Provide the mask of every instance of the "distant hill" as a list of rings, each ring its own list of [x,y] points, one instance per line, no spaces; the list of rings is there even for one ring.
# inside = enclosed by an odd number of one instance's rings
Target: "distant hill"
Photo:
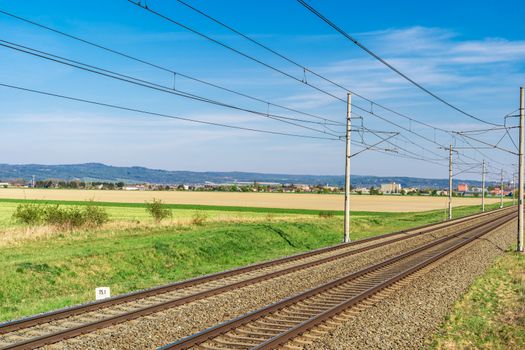
[[[28,164],[18,165],[0,164],[0,180],[24,179],[29,181],[34,174],[37,180],[52,179],[72,180],[117,182],[121,181],[127,183],[188,184],[202,184],[206,182],[219,183],[246,182],[265,182],[306,184],[314,185],[319,184],[326,184],[334,186],[343,186],[344,182],[343,176],[327,175],[300,175],[239,172],[210,172],[172,171],[139,167],[119,167],[96,163],[87,163],[84,164],[50,165]],[[351,182],[354,187],[373,186],[379,187],[381,183],[395,182],[400,184],[404,187],[435,188],[448,188],[448,180],[390,176],[385,177],[361,175],[351,175]],[[481,181],[463,180],[454,180],[454,187],[458,182],[479,186]]]

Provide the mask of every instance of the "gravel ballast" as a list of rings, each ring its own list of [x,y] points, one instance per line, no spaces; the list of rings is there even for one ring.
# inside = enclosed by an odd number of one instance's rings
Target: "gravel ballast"
[[[397,243],[369,252],[364,253],[337,261],[294,273],[250,286],[178,307],[143,318],[120,324],[79,337],[49,346],[48,348],[83,349],[142,349],[155,348],[253,310],[333,279],[343,276],[349,272],[379,261],[447,234],[449,230],[441,230],[435,233]]]
[[[309,350],[318,349],[420,349],[428,346],[428,339],[436,332],[455,302],[464,293],[477,277],[483,274],[497,256],[501,255],[514,242],[516,230],[515,221],[491,233],[462,249],[445,260],[420,274],[402,289],[392,293],[375,304],[366,308],[366,312],[359,313],[308,347]]]

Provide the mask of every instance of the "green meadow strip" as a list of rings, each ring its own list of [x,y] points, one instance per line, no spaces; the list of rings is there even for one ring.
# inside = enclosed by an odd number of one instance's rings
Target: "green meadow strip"
[[[343,215],[343,211],[331,210],[294,209],[284,208],[247,207],[239,206],[223,206],[207,205],[185,204],[165,204],[166,208],[173,209],[200,210],[228,211],[243,212],[275,213],[278,214],[293,214],[316,215],[324,213],[329,213],[335,215]],[[145,208],[147,203],[106,202],[94,201],[77,201],[55,200],[22,199],[0,198],[0,202],[15,203],[55,204],[68,205],[92,205],[114,207]]]

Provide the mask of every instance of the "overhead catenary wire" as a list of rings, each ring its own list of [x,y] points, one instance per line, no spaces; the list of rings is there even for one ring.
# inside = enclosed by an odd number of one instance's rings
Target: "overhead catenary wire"
[[[14,43],[3,40],[0,40],[0,46],[2,46],[33,55],[35,56],[71,66],[93,73],[128,82],[134,84],[177,95],[183,97],[187,97],[201,101],[248,112],[272,119],[276,119],[286,118],[278,115],[255,111],[230,105],[220,102],[212,100],[196,95],[186,93],[179,90],[175,91],[168,87],[132,77],[91,65],[69,59],[42,51],[30,48]],[[341,137],[341,136],[316,129],[296,124],[286,120],[285,122],[308,129],[327,134],[332,136]],[[289,119],[297,121],[304,121],[294,118],[287,118]]]
[[[116,72],[80,62],[72,60],[45,52],[9,42],[4,40],[0,40],[0,45],[7,48],[32,55],[41,58],[57,63],[80,69],[89,72],[151,89],[187,98],[228,108],[246,112],[293,125],[313,131],[337,137],[341,136],[326,131],[299,124],[293,121],[303,121],[295,118],[286,117],[253,110],[221,102],[178,90],[174,90],[169,87],[158,84],[126,75],[121,74]]]
[[[443,165],[437,162],[441,161],[446,159],[445,158],[435,159],[429,158],[425,158],[421,157],[421,155],[406,149],[406,148],[402,147],[388,139],[387,141],[387,139],[368,129],[369,133],[371,133],[382,140],[394,147],[401,150],[406,153],[402,154],[401,153],[398,155],[402,155],[411,159],[423,161],[431,163],[442,166]],[[399,133],[399,135],[403,136],[403,135]]]
[[[488,156],[484,153],[477,147],[476,147],[470,142],[468,138],[464,137],[467,135],[463,135],[461,134],[458,136],[461,136],[463,141],[474,151],[478,153],[485,159],[485,158],[495,163],[497,163],[501,165],[505,166],[507,165],[503,163],[492,158]],[[463,154],[463,156],[469,159],[474,161],[481,162],[479,160]]]
[[[450,133],[450,131],[440,128],[437,128],[433,126],[419,121],[415,119],[412,119],[411,121],[418,123],[427,127],[434,128],[434,130],[439,130],[445,132]],[[371,107],[370,111],[367,110],[361,107],[360,107],[353,105],[357,108],[362,110],[368,113],[371,111],[374,112],[373,110],[373,106],[375,105],[381,107],[383,107],[382,106],[374,101],[370,100],[371,106]],[[409,132],[413,134],[418,134],[420,133],[413,132],[413,128],[409,128]],[[335,123],[338,123],[338,125],[341,125],[341,123],[336,121],[332,121]],[[434,138],[434,144],[439,144]],[[331,128],[324,126],[328,130],[332,129]],[[106,48],[108,51],[112,51],[112,49]],[[401,136],[406,138],[406,136],[402,134],[400,134]],[[378,114],[377,113],[373,113],[373,115],[377,116]],[[308,72],[314,74],[312,71],[308,70]],[[352,93],[357,96],[359,95],[354,92]],[[312,84],[307,82],[306,85],[310,85]],[[391,111],[392,113],[396,113],[395,111]],[[327,119],[321,118],[323,119],[321,120],[329,120]],[[331,134],[329,133],[323,132],[323,133],[327,134]],[[168,70],[172,73],[174,71]],[[345,89],[349,92],[351,90]],[[266,114],[267,113],[259,112],[260,113]],[[279,117],[284,118],[283,116],[279,116]],[[0,10],[0,12],[4,12],[2,11]],[[410,119],[410,117],[406,117]],[[318,124],[321,125],[321,123]],[[428,151],[428,149],[425,150]],[[300,121],[303,122],[305,121]],[[331,131],[334,132],[336,131]]]
[[[333,123],[337,125],[344,125],[344,123],[297,109],[273,102],[229,88],[183,73],[165,67],[151,62],[122,52],[94,42],[82,38],[51,27],[8,12],[0,9],[0,13],[24,22],[58,34],[83,43],[97,48],[146,65],[174,75],[174,80],[176,76],[178,76],[231,93],[240,96],[269,105],[303,115],[327,122]]]
[[[210,125],[255,132],[278,135],[323,140],[341,141],[337,138],[336,138],[288,133],[277,131],[260,129],[208,121],[162,113],[149,111],[137,108],[128,107],[124,106],[71,96],[23,87],[10,84],[0,83],[0,86],[27,92],[54,97],[67,100],[73,101],[115,109],[142,114],[159,117],[173,119],[195,123]]]
[[[463,134],[460,132],[455,132],[458,134],[462,136],[470,139],[476,142],[482,143],[490,148],[497,149],[514,155],[518,155],[517,152],[512,151],[498,146],[499,142],[505,137],[505,133],[498,143],[494,145],[484,141],[477,139],[465,134]]]
[[[477,164],[473,166],[464,170],[458,172],[452,175],[454,177],[463,173],[465,173],[477,168],[481,165]]]
[[[124,106],[103,102],[56,93],[23,87],[10,84],[0,83],[0,86],[7,88],[58,98],[93,105],[142,114],[146,115],[178,120],[195,123],[241,130],[269,134],[319,140],[341,141],[342,139],[317,136],[296,134],[270,130],[261,129],[208,121],[185,117],[177,116],[170,114],[150,111],[142,109]],[[351,142],[355,145],[367,148],[366,150],[376,151],[382,153],[389,152],[386,150],[376,150],[372,148],[377,145],[369,145],[365,143]],[[394,154],[394,156],[416,160],[424,161],[435,164],[439,164],[423,158],[410,156],[401,154]],[[395,136],[395,134],[388,137],[391,138]]]
[[[354,157],[360,154],[377,146],[387,141],[396,136],[396,134],[394,134],[385,139],[383,139],[374,144],[364,148],[364,149],[361,150],[350,155],[350,157]]]
[[[40,24],[0,10],[0,12],[10,16],[35,25],[80,41],[123,56],[170,72],[184,76],[182,73],[178,73],[163,67],[151,63],[122,53],[95,43],[77,37]],[[419,124],[444,132],[450,133],[450,131],[430,125],[394,111],[374,101],[368,99],[352,91],[354,95],[358,96],[370,102],[371,104],[371,110],[373,113],[373,106],[375,105],[407,119],[411,122],[413,121]],[[371,112],[363,108],[354,104],[353,106],[366,112]],[[337,84],[337,83],[319,75],[319,76],[327,81]],[[311,74],[318,74],[305,67]],[[348,91],[351,91],[340,85],[337,86]],[[412,130],[408,130],[414,134],[417,134]],[[372,114],[378,116],[377,112]],[[325,126],[329,130],[331,129]],[[276,105],[279,107],[284,107]]]
[[[504,118],[504,124],[506,128],[505,132],[511,142],[514,146],[517,152],[518,150],[519,152],[519,148],[517,144],[512,137],[509,132],[509,129],[514,128],[518,128],[518,126],[512,127],[507,127],[507,118],[515,117],[514,116],[513,114],[518,111],[519,111],[519,108],[507,114]]]
[[[185,1],[180,0],[176,0],[181,4],[207,18],[256,45],[294,65],[303,70],[303,72],[307,72],[341,89],[370,103],[372,111],[374,105],[405,119],[412,121],[424,126],[432,128],[439,131],[449,133],[450,131],[443,128],[437,127],[408,116],[369,98],[350,89],[337,82],[332,79],[328,78],[305,66],[293,59],[264,44],[248,35],[243,33],[222,21],[214,17],[190,4]]]
[[[305,66],[260,42],[221,21],[214,17],[182,0],[176,0],[180,3],[194,11],[242,37],[285,60],[290,63],[300,68],[305,72],[308,72],[325,81],[344,90],[346,92],[351,92],[352,94],[365,100],[371,104],[370,112],[373,114],[373,106],[375,105],[384,109],[396,115],[408,120],[433,129],[434,131],[434,142],[435,140],[435,131],[440,131],[448,134],[452,134],[452,131],[425,123],[394,110],[355,92],[330,79],[319,74]],[[352,106],[365,111],[364,109],[352,103]],[[500,127],[500,125],[491,123],[496,127]],[[132,2],[134,1],[128,0],[128,1]]]
[[[447,147],[444,145],[434,140],[415,131],[411,128],[405,127],[382,116],[378,114],[373,111],[369,111],[359,106],[354,105],[352,106],[366,113],[371,116],[375,117],[387,123],[395,126],[418,137],[423,140],[430,143],[434,144],[440,147]],[[490,157],[485,154],[468,142],[467,138],[463,137],[467,135],[459,134],[456,132],[450,132],[450,134],[459,136],[474,150],[484,157],[493,161],[497,163],[504,164],[498,161],[497,161]],[[411,143],[424,150],[428,152],[437,154],[425,147],[415,143],[412,140],[406,139]],[[473,160],[478,161],[478,160],[469,156],[464,153],[464,157]],[[478,140],[475,138],[471,137],[469,138],[473,140]],[[407,138],[402,133],[401,136]]]
[[[485,120],[465,111],[442,98],[426,88],[402,72],[375,53],[359,42],[340,27],[303,0],[296,0],[302,5],[311,12],[338,32],[374,58],[386,66],[400,76],[418,88],[439,101],[462,114],[468,117],[488,125],[500,126],[502,125]]]
[[[288,133],[277,131],[254,128],[208,121],[192,118],[177,116],[170,114],[150,111],[142,109],[124,106],[103,102],[56,93],[23,87],[10,84],[0,83],[0,86],[7,88],[48,96],[92,105],[142,114],[149,116],[159,117],[184,121],[194,123],[209,125],[260,133],[301,138],[320,140],[340,141],[342,139],[317,136]],[[367,151],[370,150],[384,153],[385,150],[376,150],[372,148],[377,145],[369,145],[365,143],[352,142],[352,144],[361,147],[365,147]],[[396,135],[392,135],[389,137],[393,137]]]
[[[324,94],[342,102],[346,104],[346,100],[322,88],[304,81],[304,79],[299,78],[259,59],[227,44],[219,40],[213,38],[197,30],[171,18],[159,12],[152,9],[151,7],[143,5],[140,1],[127,0],[128,2],[133,4],[156,16],[174,24],[187,30],[205,39],[240,55],[282,75],[308,86]]]
[[[346,104],[346,100],[328,91],[310,83],[306,82],[302,79],[295,76],[252,56],[225,43],[201,32],[161,13],[144,4],[139,1],[133,0],[129,0],[127,1],[163,19],[189,31],[218,45],[238,54],[281,74],[289,78],[306,85],[312,88]],[[397,115],[419,123],[420,124],[448,133],[451,131],[445,129],[432,126],[431,125],[406,116],[358,94],[353,91],[342,86],[329,79],[317,74],[315,75],[333,84],[338,86],[346,91],[362,98],[369,102],[393,113]],[[277,54],[281,57],[285,57],[285,56],[250,38],[249,40],[270,51]],[[240,35],[248,39],[249,37],[215,19],[213,20]],[[313,73],[311,70],[286,57],[286,60],[301,67],[303,71],[307,70]],[[197,10],[201,13],[205,13],[204,12]],[[209,18],[212,16],[205,15]],[[352,104],[353,108],[356,104]]]
[[[422,160],[424,159],[415,153],[405,149],[404,151],[411,154],[414,158],[412,159]],[[373,132],[373,133],[377,135],[377,133],[391,133],[393,132],[378,131]],[[364,131],[372,132],[371,130],[369,129],[364,129]],[[311,130],[315,130],[317,129],[310,128],[306,128]],[[0,43],[2,42],[6,42],[4,40],[0,40]],[[392,144],[393,145],[399,148],[400,146]],[[170,89],[168,92],[172,93],[172,91]],[[334,136],[338,136],[336,135],[331,135]],[[57,57],[59,56],[55,56],[53,57]],[[79,62],[74,61],[77,63]],[[0,44],[0,45],[2,45],[4,44]],[[43,52],[39,51],[40,52],[42,53]],[[92,66],[91,66],[89,67],[94,67]],[[293,123],[294,125],[296,124],[294,123]]]

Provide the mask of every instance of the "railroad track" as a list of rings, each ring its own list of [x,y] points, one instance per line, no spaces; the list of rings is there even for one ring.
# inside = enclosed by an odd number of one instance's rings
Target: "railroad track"
[[[478,214],[444,223],[427,225],[412,229],[338,245],[267,262],[257,264],[142,291],[128,294],[97,302],[60,310],[11,322],[0,324],[0,349],[29,349],[56,342],[147,315],[249,285],[304,269],[344,258],[390,244],[444,229],[452,229],[460,225],[472,224],[478,220],[487,221],[502,217],[516,209],[507,208],[489,213]]]
[[[177,350],[186,349],[207,350],[230,349],[272,349],[284,347],[290,349],[300,349],[311,341],[293,341],[299,336],[314,339],[327,332],[322,326],[334,318],[374,296],[404,279],[490,232],[515,219],[515,213],[511,213],[491,221],[485,222],[452,235],[437,239],[431,242],[402,254],[365,268],[333,281],[239,317],[162,347],[162,350],[172,349]],[[312,330],[314,335],[308,334]]]

